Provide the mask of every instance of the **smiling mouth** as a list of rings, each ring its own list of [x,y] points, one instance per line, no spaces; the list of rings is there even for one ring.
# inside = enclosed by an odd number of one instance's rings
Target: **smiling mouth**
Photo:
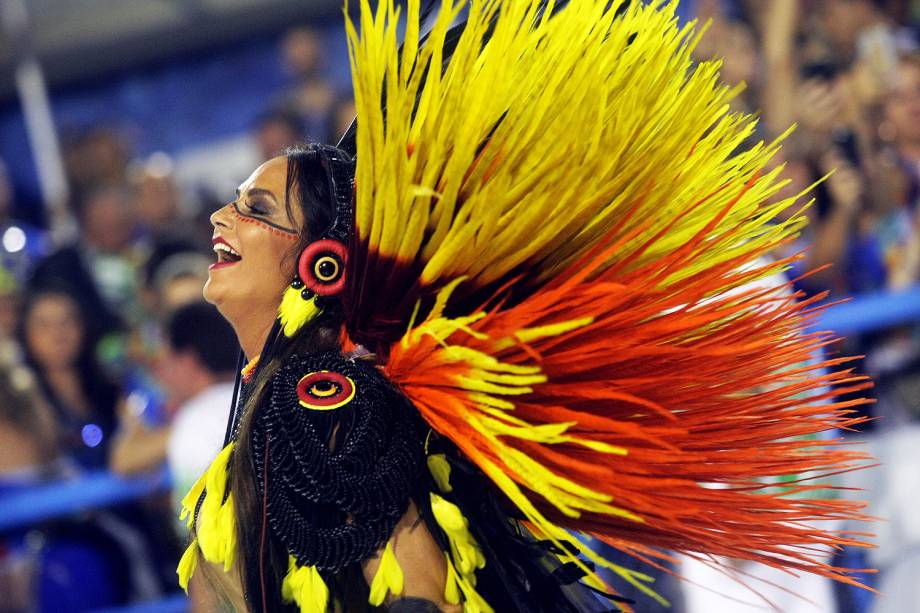
[[[213,248],[217,256],[217,261],[209,267],[211,269],[220,268],[235,264],[242,259],[239,253],[237,252],[225,242],[216,242]]]

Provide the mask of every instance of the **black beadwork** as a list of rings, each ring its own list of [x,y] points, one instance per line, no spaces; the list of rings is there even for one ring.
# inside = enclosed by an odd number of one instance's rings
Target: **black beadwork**
[[[310,289],[306,288],[301,291],[301,296],[304,300],[308,300],[312,299],[315,295]]]
[[[270,529],[301,565],[314,565],[320,570],[333,572],[365,559],[381,548],[408,507],[410,493],[423,463],[423,449],[411,406],[368,362],[347,360],[334,352],[290,357],[276,373],[250,440],[260,497],[265,490],[263,475],[265,437],[269,438],[267,511]],[[311,411],[300,406],[296,386],[306,373],[328,370],[349,377],[355,384],[355,397],[346,405],[331,411]]]
[[[295,289],[300,289],[304,287],[304,282],[298,277],[297,277],[291,282],[291,287]]]

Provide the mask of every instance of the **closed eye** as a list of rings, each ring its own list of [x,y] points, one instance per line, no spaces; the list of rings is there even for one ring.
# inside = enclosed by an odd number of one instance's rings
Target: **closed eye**
[[[247,212],[257,215],[269,215],[270,213],[267,207],[263,204],[256,202],[246,202],[245,205]]]

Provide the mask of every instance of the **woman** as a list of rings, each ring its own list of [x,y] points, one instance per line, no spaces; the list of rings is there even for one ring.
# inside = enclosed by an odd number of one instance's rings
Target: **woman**
[[[120,391],[104,374],[96,359],[94,343],[87,333],[87,321],[78,304],[69,294],[62,290],[47,289],[37,291],[25,297],[20,318],[19,340],[24,352],[27,364],[36,374],[40,388],[49,402],[57,419],[63,453],[85,469],[106,467],[110,439],[116,424],[116,406]]]
[[[858,466],[865,458],[802,435],[859,423],[843,404],[811,402],[866,385],[845,371],[815,374],[837,363],[799,367],[826,338],[802,332],[812,301],[794,302],[782,289],[752,290],[750,284],[790,263],[756,265],[759,257],[796,234],[802,217],[769,225],[780,209],[795,204],[762,205],[777,190],[777,173],[762,172],[777,145],[734,153],[753,128],[752,118],[723,115],[731,91],[717,83],[717,66],[691,64],[692,31],[678,29],[672,7],[573,0],[551,13],[540,0],[472,4],[465,25],[451,29],[457,7],[446,1],[423,45],[418,43],[419,10],[410,2],[404,47],[396,43],[397,16],[391,2],[362,7],[362,35],[349,26],[359,129],[342,140],[347,151],[315,145],[261,165],[213,219],[216,261],[204,293],[233,325],[249,363],[244,369],[240,408],[228,427],[228,444],[182,502],[194,539],[179,565],[180,582],[186,585],[200,557],[239,578],[240,606],[252,611],[413,610],[530,612],[610,610],[619,599],[594,571],[600,565],[655,599],[645,574],[608,561],[572,532],[587,533],[647,563],[669,558],[665,550],[743,558],[853,582],[843,570],[829,566],[816,549],[859,541],[809,526],[828,517],[862,518],[855,503],[813,497],[811,485],[793,488],[802,496],[782,497],[769,488],[781,476]]]

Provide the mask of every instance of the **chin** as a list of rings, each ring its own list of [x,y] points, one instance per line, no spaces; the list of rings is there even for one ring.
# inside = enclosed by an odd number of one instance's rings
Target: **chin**
[[[202,290],[202,296],[205,301],[213,305],[217,306],[217,301],[213,295],[213,291],[211,287],[212,283],[209,275],[208,279],[205,283]]]

